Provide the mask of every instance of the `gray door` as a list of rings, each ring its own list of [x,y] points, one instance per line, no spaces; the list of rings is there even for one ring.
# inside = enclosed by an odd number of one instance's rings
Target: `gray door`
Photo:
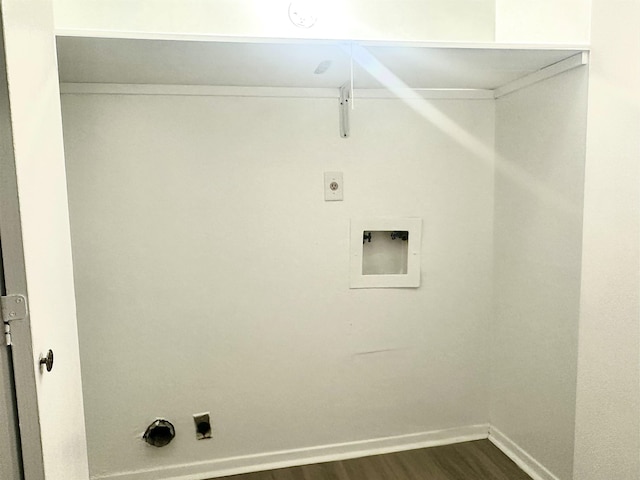
[[[23,479],[19,445],[20,445],[18,428],[15,389],[15,385],[13,377],[13,361],[11,347],[5,344],[4,325],[0,321],[0,446],[0,479]],[[4,43],[0,37],[0,145],[12,145],[12,138],[10,128],[10,113],[8,109],[8,95],[6,81],[6,70],[4,60]],[[0,260],[0,295],[6,294],[2,262]],[[0,155],[5,156],[9,155],[9,149],[0,149]],[[11,159],[3,158],[0,163],[14,160],[11,154]]]
[[[18,480],[22,478],[22,472],[19,445],[19,435],[17,421],[17,414],[15,398],[15,388],[12,371],[12,353],[10,347],[4,344],[4,336],[0,336],[0,446],[0,479],[13,479]],[[4,285],[2,267],[0,263],[0,293],[4,295]],[[0,132],[0,141],[4,141],[4,135]]]
[[[10,480],[18,480],[22,478],[20,454],[19,449],[19,442],[15,408],[14,387],[11,375],[11,363],[9,347],[2,345],[0,348],[0,446],[0,478]]]

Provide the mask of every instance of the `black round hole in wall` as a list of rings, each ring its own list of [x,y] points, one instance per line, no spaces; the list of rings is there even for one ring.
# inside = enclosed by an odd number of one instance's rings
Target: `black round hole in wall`
[[[142,438],[149,444],[157,447],[161,447],[165,446],[171,442],[175,436],[175,428],[169,421],[162,419],[158,419],[148,426]]]

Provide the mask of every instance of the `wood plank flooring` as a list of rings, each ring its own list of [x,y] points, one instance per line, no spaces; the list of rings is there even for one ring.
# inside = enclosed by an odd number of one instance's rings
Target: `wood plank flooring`
[[[532,480],[522,470],[491,443],[487,439],[464,443],[340,461],[310,465],[225,477],[230,480]]]

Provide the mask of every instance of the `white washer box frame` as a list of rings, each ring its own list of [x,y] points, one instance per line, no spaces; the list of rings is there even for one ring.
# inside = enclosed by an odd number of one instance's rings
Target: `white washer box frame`
[[[350,288],[416,288],[420,286],[421,272],[421,244],[422,218],[363,218],[361,219],[351,219],[350,230]],[[407,274],[393,274],[363,275],[362,271],[363,249],[363,234],[367,231],[409,231],[408,243]]]

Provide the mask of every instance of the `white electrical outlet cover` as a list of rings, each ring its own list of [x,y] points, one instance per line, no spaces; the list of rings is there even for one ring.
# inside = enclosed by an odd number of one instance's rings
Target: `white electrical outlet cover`
[[[343,201],[343,172],[324,172],[324,193],[325,201]]]

